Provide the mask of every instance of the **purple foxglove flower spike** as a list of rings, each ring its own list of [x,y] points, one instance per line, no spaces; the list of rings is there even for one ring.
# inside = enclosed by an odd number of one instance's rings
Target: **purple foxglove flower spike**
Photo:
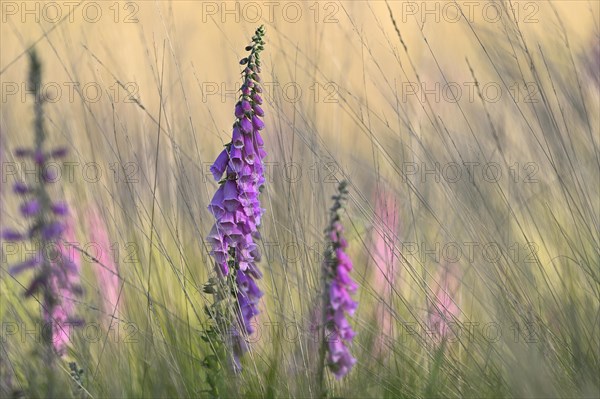
[[[261,147],[265,144],[257,131],[264,129],[264,124],[260,117],[264,116],[264,111],[257,105],[263,102],[258,93],[262,92],[257,73],[260,63],[259,54],[263,47],[264,26],[256,30],[252,45],[248,46],[249,56],[239,62],[245,67],[242,73],[244,81],[241,87],[241,94],[234,111],[236,119],[233,130],[231,143],[227,144],[228,163],[224,161],[225,154],[221,153],[211,168],[215,180],[220,181],[220,185],[208,208],[215,218],[215,223],[207,239],[211,247],[211,254],[215,260],[215,269],[223,285],[233,284],[233,287],[227,287],[226,293],[217,293],[222,297],[233,292],[235,318],[237,324],[223,326],[222,331],[234,330],[229,339],[230,347],[233,351],[233,367],[235,371],[241,370],[240,358],[249,349],[245,338],[254,331],[250,322],[258,313],[258,302],[263,294],[256,282],[262,275],[255,264],[261,259],[255,240],[260,236],[258,229],[264,209],[260,207],[258,196],[261,186],[265,183],[263,160],[267,153]],[[232,320],[226,316],[222,316],[223,320]],[[227,179],[220,180],[224,173]]]
[[[39,172],[34,182],[20,182],[14,185],[14,192],[22,198],[20,209],[22,215],[28,219],[30,227],[25,234],[12,230],[4,230],[1,235],[5,240],[14,241],[27,239],[34,245],[45,249],[50,248],[55,250],[50,254],[45,250],[34,257],[9,268],[11,274],[16,275],[28,269],[36,270],[25,291],[25,297],[40,293],[37,299],[41,306],[43,320],[50,326],[49,330],[45,328],[43,336],[46,349],[45,367],[52,368],[55,354],[61,355],[65,352],[73,319],[72,315],[74,308],[73,298],[82,294],[79,284],[79,253],[65,244],[65,240],[74,241],[72,226],[65,220],[68,210],[65,203],[51,201],[47,185],[56,182],[56,168],[48,168],[48,161],[53,158],[62,158],[67,154],[66,149],[59,148],[46,152],[44,146],[47,136],[44,126],[43,111],[43,97],[40,93],[41,83],[41,65],[34,51],[30,55],[30,65],[29,82],[35,93],[35,118],[34,122],[35,148],[20,148],[15,151],[15,156],[27,158],[35,163]],[[47,381],[50,386],[55,382]]]
[[[352,262],[345,252],[347,244],[343,237],[343,227],[340,220],[341,209],[348,193],[345,180],[339,184],[338,190],[339,194],[333,197],[335,203],[331,209],[331,221],[325,232],[328,243],[323,264],[323,284],[324,288],[323,299],[323,336],[320,367],[321,389],[323,390],[324,365],[326,361],[329,368],[338,380],[347,374],[356,362],[350,353],[348,347],[355,335],[346,317],[353,314],[358,305],[349,295],[357,290],[357,286],[349,276],[349,272],[352,268]]]

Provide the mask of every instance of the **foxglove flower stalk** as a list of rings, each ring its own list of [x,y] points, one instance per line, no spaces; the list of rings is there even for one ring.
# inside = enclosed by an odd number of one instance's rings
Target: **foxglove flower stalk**
[[[216,219],[207,239],[211,247],[211,254],[215,260],[215,268],[220,280],[232,282],[227,288],[235,299],[234,310],[237,319],[228,327],[234,353],[234,368],[239,370],[239,358],[248,348],[244,337],[253,333],[252,318],[258,314],[257,304],[263,294],[255,282],[263,276],[256,265],[260,260],[260,254],[256,241],[260,237],[258,229],[264,210],[260,205],[259,196],[261,189],[265,182],[263,160],[266,154],[260,132],[264,127],[261,117],[263,116],[260,80],[260,53],[263,49],[264,29],[262,25],[256,31],[252,39],[253,43],[245,48],[250,52],[249,56],[241,60],[240,64],[245,66],[240,96],[234,111],[236,119],[232,128],[232,139],[218,156],[211,168],[212,173],[219,186],[208,208]]]
[[[341,220],[341,214],[348,192],[346,187],[347,183],[343,181],[339,184],[338,195],[334,196],[334,204],[330,211],[331,218],[329,226],[325,231],[328,244],[326,248],[323,266],[324,305],[323,319],[324,329],[323,327],[322,357],[320,366],[322,367],[326,356],[327,364],[338,380],[348,373],[356,361],[350,353],[348,346],[355,335],[347,319],[347,315],[352,315],[358,305],[349,295],[357,290],[357,286],[349,274],[353,267],[352,262],[345,252],[348,244],[343,235],[344,230]],[[323,370],[321,370],[321,384],[323,376]]]
[[[44,330],[44,338],[50,353],[45,361],[52,362],[52,352],[64,354],[71,326],[80,322],[72,316],[72,298],[80,294],[78,262],[74,252],[67,247],[64,241],[73,239],[73,233],[67,221],[68,209],[65,203],[52,201],[48,190],[53,181],[44,171],[48,170],[47,162],[62,158],[66,155],[66,150],[62,148],[46,151],[44,145],[46,135],[43,124],[43,98],[40,92],[41,84],[41,65],[33,51],[30,55],[31,65],[29,83],[35,94],[35,143],[34,148],[20,148],[15,151],[15,157],[30,159],[35,165],[37,173],[35,180],[30,182],[21,181],[14,184],[14,193],[23,199],[19,209],[22,217],[30,226],[25,232],[6,228],[2,233],[2,238],[7,241],[29,241],[39,250],[37,254],[10,267],[9,272],[13,275],[17,275],[27,270],[34,270],[34,275],[25,292],[26,297],[41,294],[42,317],[46,324]]]

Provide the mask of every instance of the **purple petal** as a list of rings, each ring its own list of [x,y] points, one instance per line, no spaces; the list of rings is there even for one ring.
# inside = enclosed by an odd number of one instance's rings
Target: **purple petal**
[[[251,135],[245,135],[244,138],[244,147],[243,151],[244,155],[244,158],[247,163],[251,165],[254,163],[255,157],[254,148]]]
[[[244,111],[242,108],[241,104],[238,102],[235,106],[235,116],[240,119],[244,117]]]
[[[263,103],[262,97],[259,94],[255,93],[251,96],[251,97],[254,102],[260,105],[261,104]]]
[[[225,208],[223,204],[224,194],[224,188],[222,184],[217,190],[210,203],[208,207],[209,211],[216,217],[214,218],[220,219],[225,212]]]
[[[238,195],[237,186],[236,182],[232,180],[227,180],[224,185],[224,191],[223,204],[226,210],[230,212],[235,211],[239,205],[239,200]]]
[[[7,229],[2,231],[2,238],[7,241],[19,241],[23,239],[24,237],[22,234],[14,230],[10,229]]]
[[[237,225],[235,218],[233,213],[226,213],[220,218],[218,222],[220,227],[225,231],[229,229],[231,229]]]
[[[38,199],[34,199],[29,201],[22,203],[20,207],[21,214],[25,217],[29,217],[34,216],[38,213],[40,209],[40,205]]]
[[[347,295],[344,288],[343,288],[336,283],[332,283],[330,289],[330,304],[332,309],[336,310],[345,302],[345,298]]]
[[[15,156],[20,158],[30,156],[34,153],[33,152],[31,149],[23,148],[18,148],[16,149],[15,150]]]
[[[38,265],[39,263],[39,256],[36,256],[23,262],[19,264],[13,266],[8,269],[9,273],[11,276],[15,276],[21,273],[26,270],[30,269]]]
[[[41,165],[45,162],[46,158],[46,157],[41,150],[36,150],[33,156],[34,161],[39,165]]]
[[[64,232],[65,228],[65,226],[61,223],[55,221],[50,223],[42,228],[42,235],[43,239],[48,240],[52,240],[58,238]]]
[[[337,249],[336,252],[336,256],[339,263],[339,264],[344,266],[347,270],[351,270],[352,268],[352,262],[342,249]]]
[[[243,138],[239,127],[235,126],[233,130],[232,141],[234,147],[240,149],[244,146]]]
[[[264,112],[262,108],[257,104],[254,104],[253,108],[254,112],[257,116],[263,117],[264,116]]]
[[[239,177],[241,182],[248,182],[252,180],[253,171],[252,166],[245,164],[241,169],[239,172]]]
[[[333,225],[333,229],[339,232],[343,232],[343,225],[338,221],[336,221]]]
[[[51,153],[51,157],[56,158],[63,158],[67,155],[68,151],[66,147],[61,147],[54,149]]]
[[[252,121],[253,127],[257,130],[261,130],[264,128],[264,124],[262,120],[257,116],[256,115],[252,117]]]
[[[329,237],[330,241],[335,242],[339,241],[338,240],[338,236],[336,231],[332,230],[331,232],[330,230]]]
[[[233,148],[231,149],[230,156],[230,165],[233,170],[237,173],[242,169],[244,163],[242,159],[242,151],[238,148]]]
[[[265,150],[261,147],[258,150],[258,152],[260,159],[264,159],[265,158],[267,154]]]
[[[252,109],[252,107],[249,101],[243,100],[241,104],[242,109],[244,113],[247,113],[251,111]]]
[[[229,154],[227,153],[227,149],[224,149],[219,155],[213,164],[210,168],[211,174],[212,172],[213,178],[217,181],[219,181],[225,171],[226,166],[229,159]]]
[[[25,183],[21,182],[16,182],[13,187],[13,191],[17,194],[19,194],[21,195],[29,193],[31,191],[27,185]]]
[[[250,120],[245,117],[240,120],[240,126],[243,132],[246,133],[251,133],[252,131],[252,124]]]
[[[51,206],[52,210],[55,215],[64,216],[68,214],[68,205],[64,202],[58,202],[56,203]]]

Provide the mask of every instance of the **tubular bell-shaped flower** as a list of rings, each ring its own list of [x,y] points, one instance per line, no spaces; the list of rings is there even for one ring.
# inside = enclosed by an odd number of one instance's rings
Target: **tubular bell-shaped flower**
[[[323,335],[321,367],[325,361],[325,357],[327,353],[327,364],[338,380],[348,373],[356,361],[349,352],[348,346],[355,335],[346,317],[353,314],[358,305],[350,296],[356,291],[357,285],[351,278],[349,274],[353,267],[352,262],[345,252],[348,244],[343,235],[344,228],[341,222],[341,211],[348,192],[346,187],[347,183],[343,181],[339,184],[338,195],[334,196],[334,204],[330,211],[331,217],[329,225],[325,231],[326,237],[328,242],[325,253],[325,259],[323,263],[323,284],[324,290]],[[321,369],[321,380],[324,373]]]
[[[258,301],[263,294],[256,284],[256,280],[262,277],[255,263],[261,259],[255,240],[260,237],[258,229],[264,209],[260,207],[259,194],[265,181],[263,159],[267,155],[263,148],[264,144],[259,132],[265,126],[260,118],[265,114],[258,105],[262,102],[259,74],[261,70],[260,65],[260,53],[263,48],[264,27],[260,26],[256,31],[252,39],[253,43],[245,48],[251,53],[239,62],[244,66],[241,93],[234,112],[236,119],[232,129],[232,140],[219,155],[210,169],[213,176],[220,185],[208,207],[215,219],[215,223],[208,236],[207,240],[211,247],[211,254],[214,258],[216,271],[221,280],[231,282],[231,286],[227,287],[234,299],[235,322],[227,328],[233,331],[230,338],[236,341],[233,345],[235,369],[239,369],[239,356],[247,351],[247,345],[239,341],[254,331],[250,324],[252,318],[258,314]]]

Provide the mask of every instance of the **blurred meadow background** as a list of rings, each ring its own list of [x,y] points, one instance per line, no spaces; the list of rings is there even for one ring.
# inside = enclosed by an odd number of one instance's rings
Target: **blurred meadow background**
[[[342,381],[327,375],[326,383],[331,397],[598,397],[600,393],[600,181],[599,94],[600,82],[599,3],[595,1],[497,1],[453,2],[353,1],[211,2],[174,0],[125,2],[1,2],[0,47],[0,155],[2,167],[0,214],[2,227],[26,228],[12,186],[28,169],[14,154],[15,148],[30,146],[33,140],[33,97],[27,88],[28,50],[34,47],[41,61],[46,100],[45,121],[49,144],[67,146],[69,155],[52,190],[70,204],[74,239],[90,256],[80,253],[83,294],[75,306],[85,325],[74,330],[53,391],[59,397],[208,397],[207,368],[202,365],[212,346],[199,337],[209,321],[203,308],[212,300],[201,288],[214,273],[206,239],[214,220],[207,207],[217,187],[208,169],[230,136],[244,50],[257,26],[264,24],[266,44],[262,59],[267,184],[260,198],[265,212],[261,227],[261,309],[242,374],[234,378],[222,370],[221,397],[315,397],[318,345],[314,331],[330,198],[341,179],[349,181],[350,198],[344,214],[358,308],[351,322],[357,334],[350,349],[358,363]],[[30,274],[11,276],[7,270],[32,249],[3,242],[0,272],[1,397],[44,397],[48,389],[41,357],[40,304],[22,296]],[[76,384],[68,362],[83,370]]]

